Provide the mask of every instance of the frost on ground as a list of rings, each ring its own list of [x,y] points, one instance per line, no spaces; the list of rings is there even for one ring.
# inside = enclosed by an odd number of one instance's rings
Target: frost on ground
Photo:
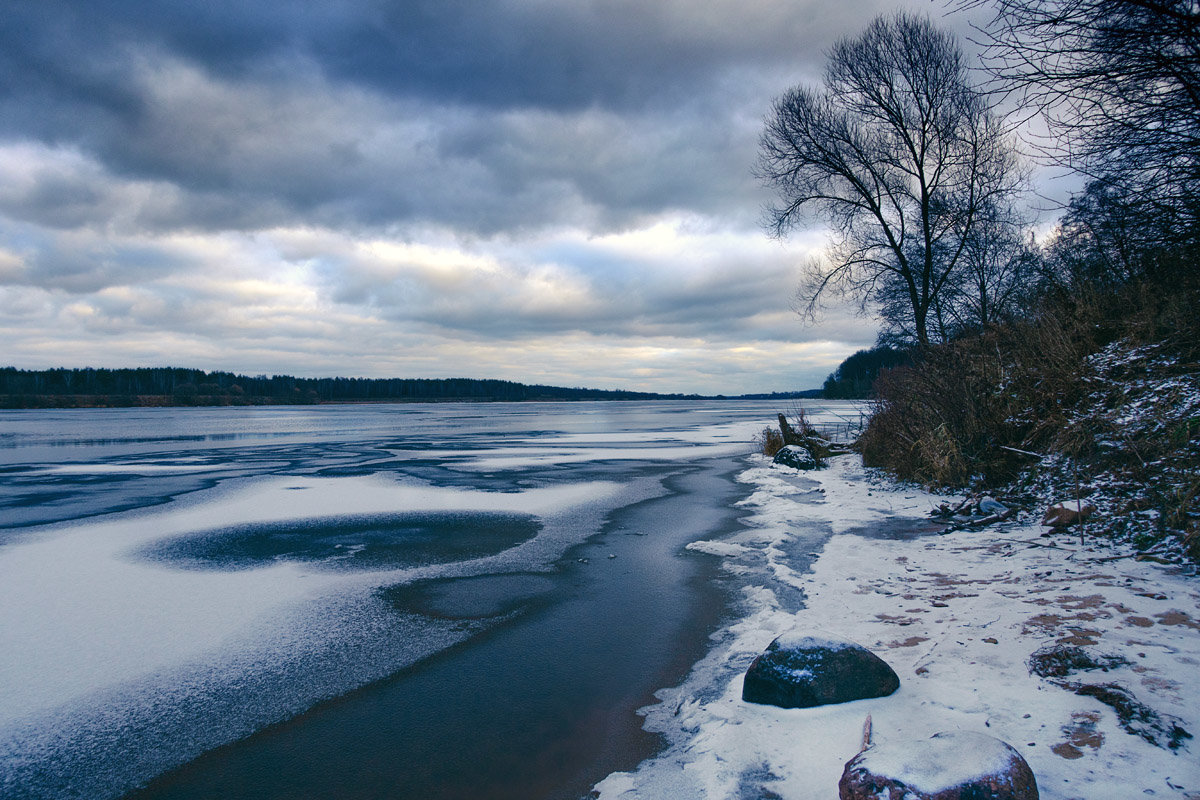
[[[1049,454],[1029,469],[1011,489],[1054,500],[1079,497],[1096,508],[1094,527],[1103,535],[1172,561],[1200,561],[1200,479],[1196,466],[1200,461],[1200,367],[1182,360],[1162,343],[1138,346],[1122,338],[1086,359],[1086,372],[1080,383],[1086,393],[1073,404],[1059,422],[1061,430]]]
[[[645,710],[647,728],[665,735],[668,749],[630,773],[614,773],[596,787],[599,798],[772,798],[824,800],[835,798],[843,765],[859,751],[865,717],[872,715],[875,744],[921,741],[942,730],[986,733],[1011,744],[1029,762],[1045,800],[1128,800],[1134,797],[1200,798],[1200,734],[1200,583],[1175,568],[1135,561],[1132,551],[1097,542],[1083,545],[1070,534],[1043,535],[1045,528],[1016,522],[940,535],[922,532],[921,522],[941,498],[870,478],[853,455],[834,459],[830,470],[801,474],[761,462],[740,476],[756,489],[745,502],[748,528],[731,539],[692,546],[718,556],[744,597],[738,619],[714,636],[713,649],[681,686],[658,693],[662,702]],[[900,690],[888,697],[812,709],[780,709],[741,701],[742,676],[750,661],[777,636],[787,632],[825,631],[863,644],[888,661],[902,678]]]

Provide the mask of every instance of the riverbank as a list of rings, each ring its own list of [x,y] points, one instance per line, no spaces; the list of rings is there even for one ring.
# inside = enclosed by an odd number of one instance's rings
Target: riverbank
[[[665,735],[671,746],[630,773],[614,773],[596,787],[600,799],[779,797],[788,800],[825,800],[834,796],[843,765],[859,750],[865,717],[872,715],[875,743],[922,739],[945,729],[983,732],[1011,743],[1032,766],[1043,800],[1127,800],[1132,797],[1200,798],[1199,744],[1183,735],[1200,732],[1200,583],[1179,568],[1136,561],[1132,550],[1061,534],[1050,535],[1033,521],[1017,520],[977,531],[934,534],[927,514],[944,498],[889,482],[862,468],[857,456],[836,457],[828,470],[803,474],[761,462],[738,476],[754,490],[743,503],[745,532],[690,547],[721,556],[725,574],[742,582],[741,617],[714,636],[712,649],[682,685],[658,692],[661,702],[644,710],[647,728]],[[864,644],[892,664],[901,678],[901,689],[891,697],[807,710],[785,710],[741,701],[742,676],[749,663],[776,636],[791,629],[821,630]],[[1065,674],[1040,676],[1029,667],[1034,653],[1077,647],[1107,669],[1064,668]],[[803,608],[795,609],[794,594],[803,593]]]

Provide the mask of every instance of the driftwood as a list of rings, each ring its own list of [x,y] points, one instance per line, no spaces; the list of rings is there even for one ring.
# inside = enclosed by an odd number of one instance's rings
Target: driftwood
[[[803,434],[794,430],[783,413],[778,413],[779,426],[783,439],[785,445],[795,445],[807,447],[807,430]]]
[[[962,529],[982,527],[1006,520],[1014,516],[1017,510],[1015,507],[1006,507],[993,499],[972,494],[952,507],[949,503],[943,503],[931,513],[932,517],[952,521],[942,532],[943,534]],[[982,509],[982,505],[987,501],[987,509]],[[992,510],[998,507],[1003,510]],[[992,513],[983,513],[988,510]]]
[[[938,508],[930,515],[938,517],[952,517],[960,513],[969,506],[978,502],[978,496],[968,496],[956,505],[952,507],[947,503],[941,503]]]
[[[780,431],[784,446],[796,446],[809,453],[819,466],[825,466],[826,459],[833,455],[843,454],[849,451],[834,447],[832,443],[823,438],[807,422],[801,413],[799,420],[799,427],[795,428],[790,424],[784,414],[779,413],[778,418]]]
[[[1016,513],[1016,509],[1009,508],[1002,512],[998,512],[981,518],[971,518],[954,522],[941,532],[946,533],[965,528],[973,528],[982,527],[1009,519]]]

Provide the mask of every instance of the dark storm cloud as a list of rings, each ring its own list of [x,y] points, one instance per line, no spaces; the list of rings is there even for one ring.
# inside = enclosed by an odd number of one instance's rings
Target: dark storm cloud
[[[707,212],[756,206],[748,169],[753,156],[755,117],[730,141],[729,103],[741,92],[759,113],[762,90],[749,70],[783,70],[820,59],[820,42],[847,23],[836,14],[803,3],[563,2],[472,0],[301,2],[282,5],[210,0],[153,2],[17,0],[0,20],[0,129],[10,137],[79,148],[118,180],[167,181],[184,195],[136,220],[145,225],[250,228],[300,221],[343,226],[435,221],[483,233],[525,225],[572,224],[626,225],[640,216],[681,206]],[[47,208],[50,218],[69,211]]]
[[[709,78],[713,68],[740,62],[793,62],[843,27],[852,15],[872,13],[866,3],[856,9],[808,3],[613,0],[609,2],[490,0],[317,0],[282,3],[246,3],[241,0],[15,0],[6,10],[7,20],[0,29],[11,82],[66,92],[114,110],[137,113],[137,102],[121,89],[114,71],[96,68],[120,63],[131,52],[148,49],[170,52],[228,78],[271,73],[298,55],[314,60],[332,77],[402,95],[493,107],[578,108],[585,105],[628,106],[689,89]]]

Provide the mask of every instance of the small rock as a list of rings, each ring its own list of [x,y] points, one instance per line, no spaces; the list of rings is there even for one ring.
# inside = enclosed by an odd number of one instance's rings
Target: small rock
[[[900,681],[894,670],[875,654],[858,644],[821,635],[807,635],[792,633],[778,637],[751,664],[745,677],[742,696],[744,701],[790,708],[806,708],[889,695],[899,689]]]
[[[811,452],[798,445],[787,445],[779,450],[774,457],[773,463],[790,467],[800,470],[810,470],[820,468],[821,464]]]
[[[980,513],[988,515],[1002,513],[1009,511],[1008,507],[1000,503],[990,496],[985,496],[979,502],[978,506]]]
[[[918,800],[1038,800],[1039,796],[1034,776],[1029,766],[1017,751],[1005,742],[983,734],[971,732],[941,732],[926,740],[881,744],[865,750],[846,764],[839,786],[839,800],[876,800],[882,798]]]

